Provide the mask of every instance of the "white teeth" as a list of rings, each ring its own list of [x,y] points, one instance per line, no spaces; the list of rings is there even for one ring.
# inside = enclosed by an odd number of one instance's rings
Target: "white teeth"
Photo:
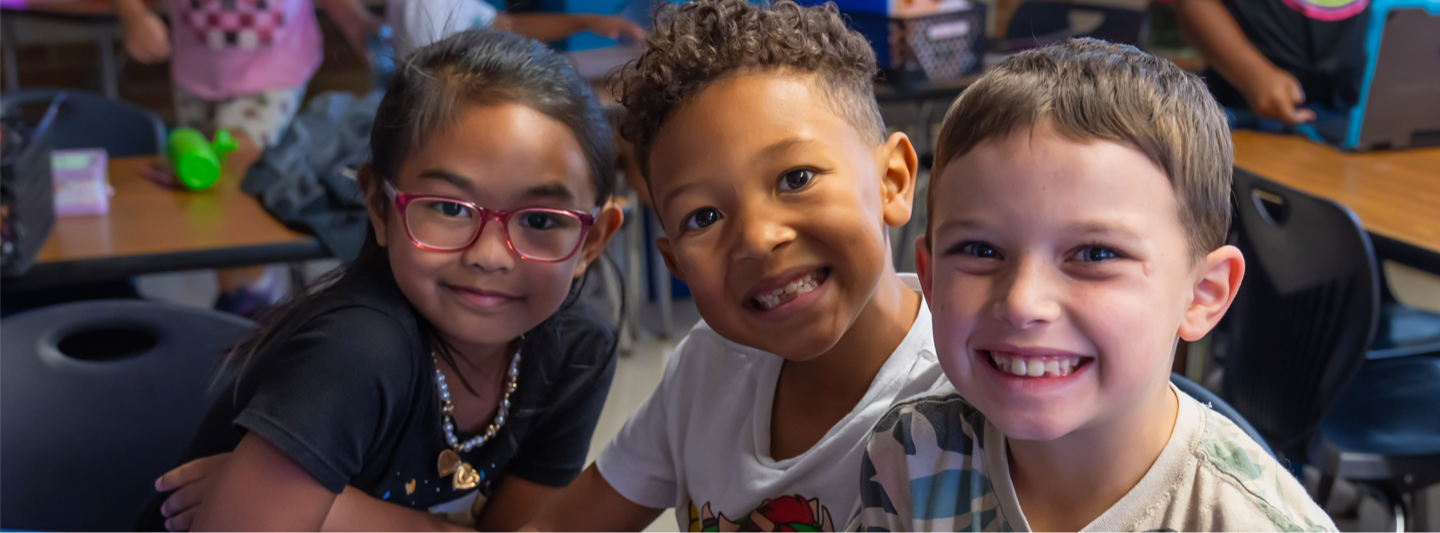
[[[1039,361],[1032,361],[1027,364],[1027,375],[1031,377],[1039,377],[1045,374],[1045,368],[1046,364]]]
[[[782,302],[781,296],[786,295],[795,295],[807,293],[819,287],[819,284],[816,279],[817,273],[812,273],[803,278],[791,282],[782,287],[775,289],[771,293],[754,297],[756,301],[762,309],[767,310],[779,306]]]
[[[1031,377],[1052,376],[1069,376],[1075,368],[1079,366],[1079,359],[1033,360],[1028,361],[1022,358],[1009,358],[997,355],[992,352],[990,358],[996,368],[1003,372],[1019,376]]]

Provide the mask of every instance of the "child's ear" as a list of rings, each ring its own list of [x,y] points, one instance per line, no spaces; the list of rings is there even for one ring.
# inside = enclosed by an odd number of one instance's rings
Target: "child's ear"
[[[680,280],[683,283],[688,283],[685,278],[682,271],[678,269],[676,261],[671,248],[671,244],[667,237],[661,237],[656,239],[655,244],[667,268],[675,278]]]
[[[581,251],[581,261],[577,264],[574,277],[578,278],[584,274],[589,265],[599,258],[610,240],[623,223],[624,219],[623,211],[612,200],[606,202],[596,217],[583,245]]]
[[[1243,255],[1236,247],[1227,245],[1212,252],[1202,259],[1198,269],[1198,278],[1195,282],[1191,302],[1185,313],[1178,332],[1179,337],[1191,343],[1202,338],[1218,323],[1235,299],[1244,277],[1245,263]]]
[[[360,166],[357,172],[357,181],[365,200],[367,213],[375,233],[377,242],[382,247],[387,246],[386,216],[389,197],[381,189],[380,178],[374,175],[371,163],[367,162]]]
[[[897,132],[890,136],[881,150],[881,160],[883,164],[881,180],[881,193],[884,221],[889,227],[901,227],[911,219],[916,179],[918,168],[918,159],[914,148],[905,133]]]

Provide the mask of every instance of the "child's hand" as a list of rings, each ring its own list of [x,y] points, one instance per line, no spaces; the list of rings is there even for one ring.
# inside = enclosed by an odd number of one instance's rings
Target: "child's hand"
[[[146,12],[134,17],[122,18],[125,36],[125,46],[128,53],[138,61],[145,64],[151,64],[160,62],[169,58],[171,54],[171,47],[166,26],[157,14]]]
[[[615,16],[593,16],[587,22],[585,29],[593,33],[612,39],[619,39],[623,38],[633,43],[643,43],[646,38],[646,31],[638,25],[626,19]]]
[[[1314,111],[1298,107],[1305,102],[1305,96],[1299,83],[1294,76],[1278,68],[1272,67],[1254,76],[1243,93],[1252,112],[1261,117],[1280,120],[1290,125],[1312,121],[1316,118]]]
[[[211,480],[230,458],[230,452],[198,459],[184,464],[166,473],[156,480],[155,485],[157,492],[174,491],[161,506],[161,514],[166,518],[165,527],[171,531],[188,531],[203,500]]]

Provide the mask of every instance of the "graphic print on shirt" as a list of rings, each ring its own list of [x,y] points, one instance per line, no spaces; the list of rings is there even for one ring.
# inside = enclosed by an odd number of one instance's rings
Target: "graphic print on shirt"
[[[816,499],[807,499],[799,494],[766,500],[748,514],[734,521],[721,513],[717,515],[712,512],[708,501],[698,511],[693,501],[689,502],[688,532],[835,532],[829,510]]]
[[[183,15],[199,41],[206,43],[212,49],[236,48],[248,50],[272,46],[276,34],[283,29],[286,22],[283,11],[283,0],[188,0],[184,3],[189,10]]]
[[[1363,11],[1369,5],[1369,0],[1283,0],[1287,6],[1300,12],[1312,19],[1326,21],[1335,21],[1349,18]]]

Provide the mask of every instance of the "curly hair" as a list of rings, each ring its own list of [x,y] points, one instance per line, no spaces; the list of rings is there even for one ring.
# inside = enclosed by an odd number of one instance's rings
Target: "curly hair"
[[[648,157],[654,138],[673,110],[723,76],[744,68],[783,69],[815,74],[819,92],[827,105],[863,133],[883,141],[885,130],[872,87],[877,70],[874,52],[864,37],[848,28],[832,2],[807,8],[789,0],[753,4],[745,0],[694,0],[681,4],[665,3],[655,12],[654,31],[648,36],[644,53],[610,76],[609,87],[628,112],[621,120],[620,131],[623,137],[634,144],[636,160],[648,180]]]

